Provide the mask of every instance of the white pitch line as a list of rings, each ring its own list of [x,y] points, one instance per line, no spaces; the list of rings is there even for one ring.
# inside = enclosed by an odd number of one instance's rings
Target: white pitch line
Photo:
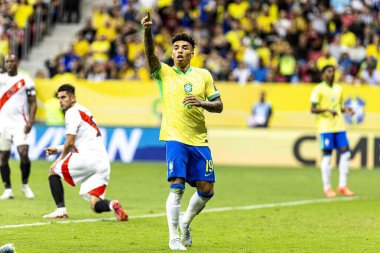
[[[325,203],[347,201],[352,201],[358,198],[346,198],[324,199],[315,199],[298,201],[288,202],[272,203],[255,205],[245,206],[228,207],[214,208],[206,209],[202,211],[203,213],[220,212],[238,210],[248,210],[268,208],[279,207],[295,206],[311,204],[320,203]],[[115,218],[95,218],[93,219],[69,220],[61,220],[50,222],[41,222],[26,224],[4,225],[0,226],[0,229],[6,229],[28,227],[37,226],[41,226],[55,224],[81,223],[90,222],[94,222],[115,220]],[[157,214],[150,214],[134,216],[130,216],[129,219],[133,219],[150,218],[166,216],[166,213],[159,213]]]

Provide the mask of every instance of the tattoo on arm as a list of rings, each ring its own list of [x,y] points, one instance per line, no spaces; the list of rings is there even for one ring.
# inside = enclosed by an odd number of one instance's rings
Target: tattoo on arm
[[[220,113],[223,111],[223,103],[220,97],[218,97],[210,101],[204,101],[202,107],[209,112]]]
[[[151,29],[145,29],[144,32],[144,38],[145,54],[147,61],[150,73],[152,73],[156,71],[159,67],[160,66],[160,62],[156,54],[155,53],[155,49],[154,40],[152,34]]]

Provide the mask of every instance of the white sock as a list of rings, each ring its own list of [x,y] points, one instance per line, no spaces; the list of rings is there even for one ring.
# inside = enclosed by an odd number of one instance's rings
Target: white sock
[[[68,211],[66,209],[66,207],[60,207],[56,209],[63,212],[64,212]]]
[[[324,191],[331,187],[330,179],[331,177],[331,155],[324,155],[321,162],[321,171],[323,187]]]
[[[348,151],[347,151],[342,154],[341,153],[339,164],[339,187],[343,187],[347,185],[347,180],[349,169],[349,163],[351,155],[352,154]]]
[[[171,191],[167,199],[166,206],[167,217],[168,223],[170,240],[177,238],[179,238],[178,229],[178,225],[180,213],[181,203],[181,199],[183,194],[183,190],[179,190],[175,191]]]
[[[200,197],[196,191],[191,198],[187,209],[185,213],[182,218],[182,223],[186,225],[189,225],[196,215],[198,215],[203,209],[206,205],[206,204],[209,200],[210,199]]]

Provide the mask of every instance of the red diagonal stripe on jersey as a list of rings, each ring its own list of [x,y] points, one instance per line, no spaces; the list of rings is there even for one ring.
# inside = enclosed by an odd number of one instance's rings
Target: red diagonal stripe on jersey
[[[97,136],[101,136],[101,133],[98,127],[94,121],[92,119],[92,117],[91,117],[84,112],[79,110],[80,115],[84,122],[85,121],[87,123],[97,131]]]
[[[17,82],[1,96],[0,101],[0,110],[8,100],[24,86],[25,86],[25,81],[26,80],[22,79],[21,80]]]
[[[61,168],[63,177],[64,177],[64,180],[68,183],[73,186],[75,186],[75,184],[69,172],[68,164],[70,159],[72,155],[71,153],[65,160],[63,163]]]

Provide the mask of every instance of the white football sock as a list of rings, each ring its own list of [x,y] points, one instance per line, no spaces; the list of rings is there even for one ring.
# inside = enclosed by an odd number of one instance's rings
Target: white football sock
[[[191,198],[189,202],[189,205],[185,213],[182,218],[182,223],[186,225],[189,225],[195,216],[201,212],[206,205],[206,203],[210,200],[207,198],[203,198],[199,196],[197,192],[195,192]]]
[[[339,187],[343,187],[347,185],[347,180],[349,169],[349,163],[351,155],[352,154],[348,151],[347,151],[342,154],[341,153],[339,164]]]
[[[67,211],[66,207],[60,207],[56,209],[63,212],[67,212]]]
[[[323,187],[324,191],[331,187],[330,179],[331,177],[331,155],[324,155],[321,162],[321,171]]]
[[[168,198],[167,197],[166,208],[167,216],[169,231],[170,240],[177,238],[179,238],[178,229],[178,225],[180,213],[181,203],[181,199],[183,194],[183,190],[176,190],[170,192]]]

